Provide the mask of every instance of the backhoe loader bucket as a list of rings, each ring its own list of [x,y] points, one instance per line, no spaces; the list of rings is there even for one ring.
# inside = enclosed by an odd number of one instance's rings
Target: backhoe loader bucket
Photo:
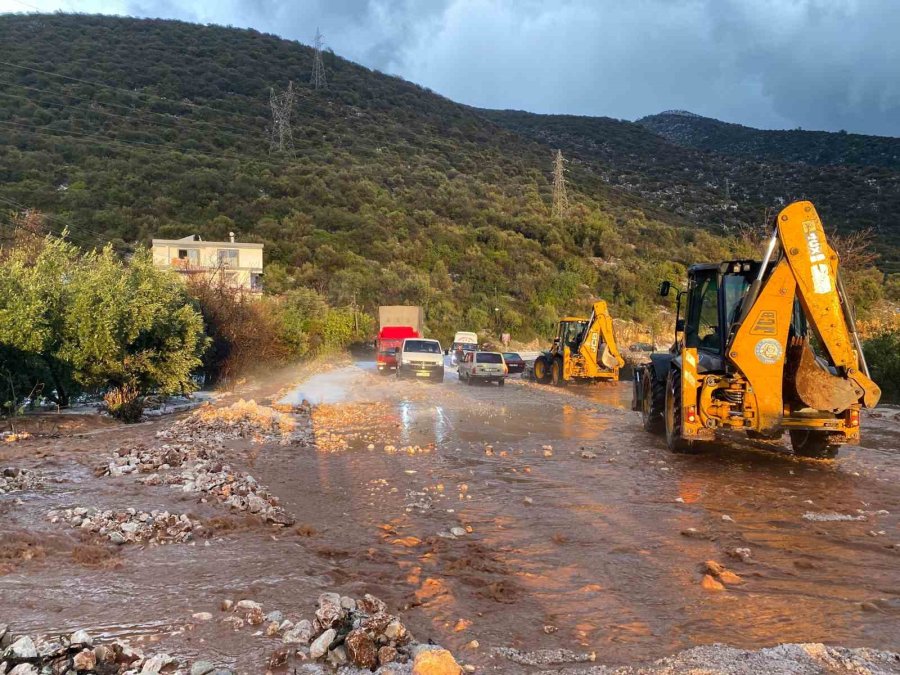
[[[614,356],[606,343],[602,343],[600,350],[599,361],[606,369],[612,370],[619,366],[618,359]]]
[[[837,413],[843,412],[859,401],[865,391],[847,379],[833,374],[817,360],[807,340],[795,339],[790,350],[789,362],[797,364],[793,376],[795,392],[802,402],[812,409]]]

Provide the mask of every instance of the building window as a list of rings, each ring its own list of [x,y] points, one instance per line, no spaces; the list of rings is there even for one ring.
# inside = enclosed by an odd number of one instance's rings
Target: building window
[[[226,267],[238,267],[238,249],[219,249],[217,253],[219,266]]]
[[[182,264],[187,264],[193,266],[198,264],[199,260],[199,252],[195,249],[178,249],[178,259],[185,262]]]
[[[262,291],[263,289],[262,273],[251,273],[250,278],[251,290],[256,291]]]

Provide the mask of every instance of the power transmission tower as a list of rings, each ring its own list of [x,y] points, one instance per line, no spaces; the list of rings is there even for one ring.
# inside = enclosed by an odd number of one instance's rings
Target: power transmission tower
[[[271,130],[270,153],[282,153],[286,152],[293,153],[294,149],[291,124],[295,94],[293,88],[292,81],[289,81],[287,89],[277,95],[274,88],[270,88],[270,103],[273,118]]]
[[[553,201],[552,214],[554,218],[561,218],[565,216],[569,207],[566,190],[564,171],[564,161],[561,150],[557,150],[556,156],[554,162]]]
[[[317,27],[317,32],[315,38],[315,45],[314,62],[310,82],[315,89],[326,88],[327,85],[322,57],[322,53],[324,44],[324,37]]]

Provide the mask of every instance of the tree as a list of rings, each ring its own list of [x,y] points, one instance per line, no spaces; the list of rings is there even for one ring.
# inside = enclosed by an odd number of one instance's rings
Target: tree
[[[194,390],[196,386],[190,374],[199,366],[208,341],[203,332],[202,318],[189,299],[184,287],[175,275],[155,268],[149,251],[141,248],[127,264],[116,256],[110,246],[101,252],[87,253],[69,283],[71,300],[64,317],[65,340],[59,352],[60,358],[72,364],[76,378],[86,386],[96,389],[129,387],[140,395],[154,391],[171,394]]]

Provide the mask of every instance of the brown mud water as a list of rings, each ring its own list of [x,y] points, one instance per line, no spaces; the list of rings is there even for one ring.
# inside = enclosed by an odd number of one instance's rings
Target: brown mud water
[[[296,648],[286,656],[282,621],[316,616],[323,591],[350,598],[379,597],[413,636],[447,646],[462,666],[482,672],[592,672],[679,655],[669,673],[705,662],[713,669],[739,657],[724,648],[691,648],[717,642],[752,651],[746,663],[843,663],[875,672],[900,671],[890,657],[871,650],[896,650],[900,633],[900,424],[897,409],[881,408],[864,420],[862,446],[845,448],[833,463],[795,459],[779,444],[731,440],[693,456],[670,455],[662,441],[641,431],[638,416],[628,410],[628,383],[557,389],[511,380],[506,388],[460,386],[450,372],[442,385],[380,377],[370,364],[354,364],[313,376],[285,396],[283,406],[223,405],[200,413],[131,427],[104,426],[91,435],[27,439],[0,447],[0,469],[25,470],[41,480],[0,498],[0,615],[18,634],[55,635],[85,627],[99,642],[125,640],[147,652],[172,655],[182,666],[200,660],[241,673],[286,672],[301,667]],[[182,542],[139,537],[119,545],[108,525],[71,527],[79,507],[119,523],[119,514],[175,514],[193,533]],[[234,611],[220,612],[223,600],[255,602],[265,609],[262,623],[236,625]],[[857,649],[845,653],[812,646],[760,652],[782,643],[823,643]],[[264,615],[282,611],[278,627]]]

